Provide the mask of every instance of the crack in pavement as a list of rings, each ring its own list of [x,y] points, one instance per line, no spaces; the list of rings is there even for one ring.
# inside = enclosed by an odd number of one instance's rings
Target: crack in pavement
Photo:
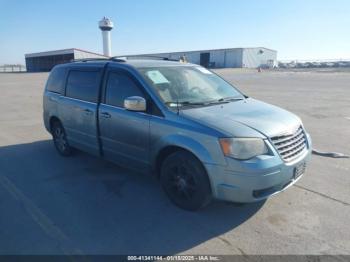
[[[350,206],[350,203],[348,203],[344,201],[334,198],[322,193],[315,191],[299,185],[293,185],[296,187],[307,191],[318,195],[323,197],[337,202],[347,206]]]
[[[236,251],[238,250],[240,254],[240,255],[247,256],[247,254],[239,247],[238,246],[234,246],[231,242],[222,236],[218,236],[217,238],[225,244],[230,247],[231,250]]]

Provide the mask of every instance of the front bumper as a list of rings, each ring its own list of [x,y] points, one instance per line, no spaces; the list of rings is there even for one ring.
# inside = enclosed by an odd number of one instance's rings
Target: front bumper
[[[307,140],[308,148],[299,157],[291,162],[285,162],[279,157],[277,152],[273,152],[275,155],[267,155],[256,157],[250,160],[245,161],[241,161],[229,158],[227,160],[227,166],[205,164],[209,176],[214,197],[221,200],[244,203],[260,201],[278,193],[286,189],[298,181],[302,176],[295,178],[294,173],[295,168],[309,161],[311,157],[312,146],[310,136],[307,134]]]

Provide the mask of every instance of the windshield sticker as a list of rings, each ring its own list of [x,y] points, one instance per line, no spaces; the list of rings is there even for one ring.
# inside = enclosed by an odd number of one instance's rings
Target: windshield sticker
[[[146,74],[152,81],[154,84],[158,84],[169,83],[169,82],[161,72],[157,70],[151,70],[153,71],[148,71]]]
[[[205,68],[201,67],[196,67],[196,69],[205,74],[214,74]]]

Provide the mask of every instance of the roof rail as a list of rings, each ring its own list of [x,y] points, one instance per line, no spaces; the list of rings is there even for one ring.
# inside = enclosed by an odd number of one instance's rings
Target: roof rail
[[[127,59],[131,59],[129,60],[136,59],[140,59],[145,58],[157,60],[174,61],[178,62],[180,60],[176,59],[172,59],[167,57],[158,56],[148,55],[132,55],[128,56],[116,56],[112,58],[121,59],[119,58]]]
[[[108,57],[104,58],[88,58],[76,59],[72,59],[71,62],[81,62],[98,61],[107,61],[122,62],[126,62],[126,60],[124,59],[119,59],[115,57],[106,58]]]
[[[84,58],[80,59],[72,59],[71,62],[81,62],[96,61],[105,61],[110,59],[107,58]]]
[[[129,58],[130,60],[135,59],[140,59],[144,58],[156,60],[174,61],[178,62],[181,61],[177,59],[173,59],[166,57],[159,56],[145,55],[137,55],[135,56],[118,56],[102,58],[88,58],[76,59],[72,59],[71,62],[80,62],[99,61],[107,61],[122,62],[126,62]]]

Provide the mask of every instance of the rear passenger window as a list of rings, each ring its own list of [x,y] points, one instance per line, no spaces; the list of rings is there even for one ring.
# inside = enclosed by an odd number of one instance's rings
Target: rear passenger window
[[[100,81],[100,71],[70,71],[67,82],[66,92],[66,96],[86,101],[93,102],[97,102],[98,98],[99,85]]]
[[[46,89],[49,91],[61,94],[65,93],[64,92],[65,75],[66,71],[65,68],[54,68],[51,72],[47,82]]]
[[[134,81],[127,75],[123,73],[115,72],[113,72],[109,74],[106,91],[106,104],[120,107],[124,107],[124,99],[131,96],[138,96],[145,97],[145,96]]]

